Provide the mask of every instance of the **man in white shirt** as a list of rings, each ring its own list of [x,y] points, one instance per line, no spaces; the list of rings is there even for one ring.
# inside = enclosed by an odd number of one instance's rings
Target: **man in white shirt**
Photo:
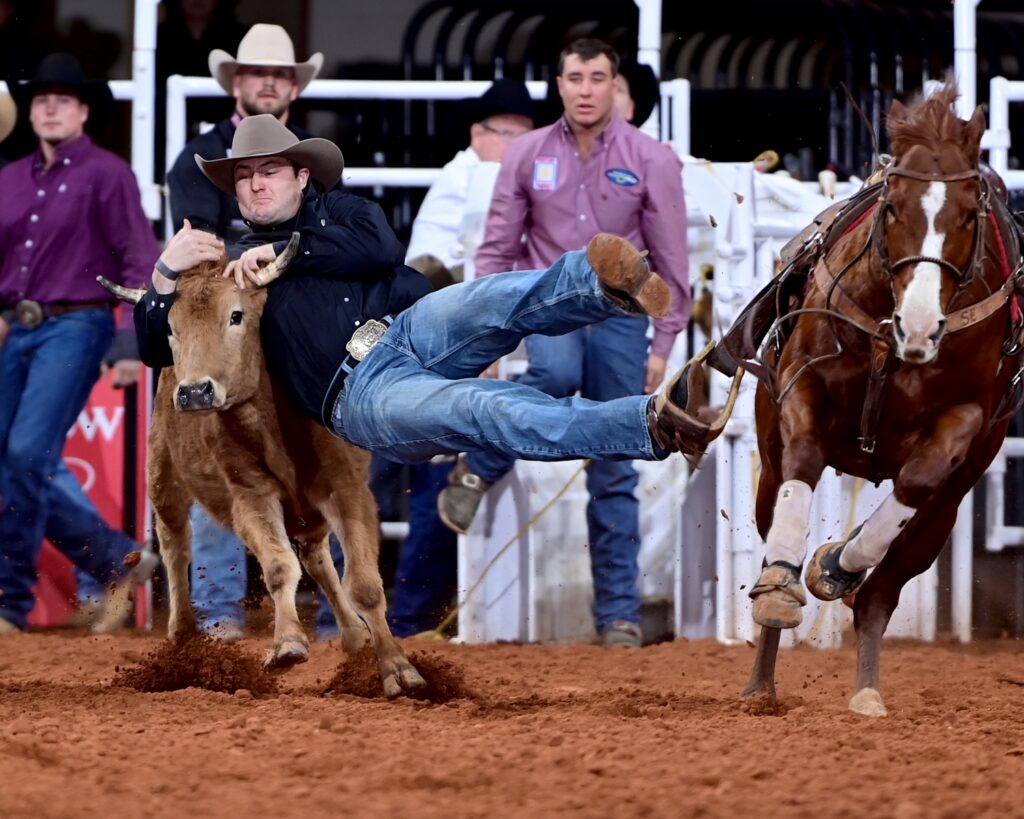
[[[533,104],[524,82],[499,78],[479,99],[470,101],[470,145],[445,165],[440,176],[430,188],[414,221],[406,262],[427,275],[435,288],[464,279],[466,265],[471,265],[476,249],[482,241],[484,226],[500,163],[509,142],[533,128]]]
[[[429,190],[414,222],[406,262],[426,275],[436,289],[453,282],[473,279],[472,264],[477,247],[482,243],[486,219],[500,163],[509,142],[533,128],[533,105],[524,82],[502,79],[495,82],[479,99],[469,101],[470,145],[451,160]],[[396,570],[394,592],[388,614],[389,623],[395,636],[408,637],[435,627],[449,606],[457,579],[456,535],[442,523],[437,511],[437,495],[446,484],[453,461],[429,462],[415,465],[408,502],[409,533],[402,545]]]

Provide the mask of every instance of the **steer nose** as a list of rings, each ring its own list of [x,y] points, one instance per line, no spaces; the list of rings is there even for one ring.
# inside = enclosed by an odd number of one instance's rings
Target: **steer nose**
[[[214,389],[212,381],[208,379],[203,381],[185,385],[180,385],[177,392],[177,401],[179,409],[185,411],[191,411],[212,409],[214,401]]]

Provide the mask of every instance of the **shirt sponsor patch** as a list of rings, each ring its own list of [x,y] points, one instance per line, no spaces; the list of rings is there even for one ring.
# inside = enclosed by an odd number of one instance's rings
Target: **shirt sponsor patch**
[[[605,172],[606,177],[614,184],[622,186],[633,186],[639,184],[639,179],[635,174],[628,170],[619,168],[612,168]]]
[[[537,156],[534,163],[533,180],[533,189],[539,191],[552,191],[556,189],[558,177],[558,158],[554,156]]]

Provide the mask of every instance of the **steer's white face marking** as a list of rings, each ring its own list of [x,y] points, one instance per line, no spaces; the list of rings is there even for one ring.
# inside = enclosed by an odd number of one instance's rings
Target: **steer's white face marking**
[[[941,304],[942,269],[934,262],[920,262],[915,266],[901,302],[895,312],[898,328],[896,333],[897,355],[904,361],[923,364],[931,361],[936,357],[944,321]],[[942,259],[945,233],[937,231],[936,220],[946,200],[946,184],[942,182],[931,182],[921,200],[921,206],[926,218],[927,230],[919,255]]]

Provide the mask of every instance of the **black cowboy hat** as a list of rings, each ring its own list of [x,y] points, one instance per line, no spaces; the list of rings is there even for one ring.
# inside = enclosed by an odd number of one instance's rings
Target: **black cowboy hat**
[[[113,95],[106,80],[88,80],[81,65],[75,57],[69,54],[57,52],[46,56],[40,63],[32,79],[14,84],[11,90],[23,111],[27,111],[32,98],[40,89],[53,88],[62,88],[71,90],[82,102],[90,106],[90,121],[101,115],[106,114],[113,100]]]
[[[508,78],[496,79],[489,88],[478,98],[465,100],[466,111],[470,124],[483,121],[490,117],[500,115],[517,115],[526,117],[532,120],[535,118],[534,103],[524,82]]]
[[[638,127],[642,126],[651,115],[655,106],[660,101],[660,89],[659,82],[651,66],[628,59],[623,59],[620,64],[618,73],[627,81],[631,97],[634,103],[634,115],[630,123]]]

